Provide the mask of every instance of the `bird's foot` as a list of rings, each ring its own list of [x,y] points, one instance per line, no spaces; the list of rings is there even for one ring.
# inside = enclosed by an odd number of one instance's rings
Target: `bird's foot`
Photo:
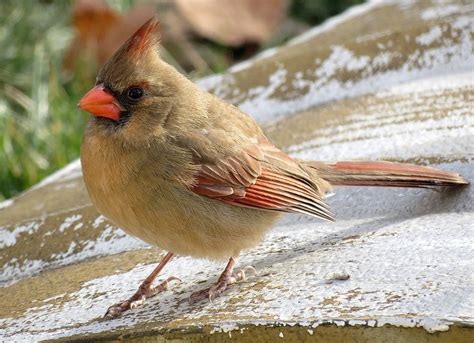
[[[228,285],[242,281],[246,279],[246,273],[250,272],[256,275],[257,273],[253,266],[247,266],[234,273],[226,270],[219,278],[217,282],[210,287],[197,291],[191,294],[189,301],[192,304],[199,301],[207,298],[209,301],[213,301],[217,297],[224,291],[226,290]]]
[[[144,304],[145,300],[154,296],[168,289],[169,282],[175,280],[180,282],[181,281],[178,277],[171,276],[157,286],[152,288],[150,284],[144,283],[139,287],[137,291],[133,296],[126,300],[110,306],[104,316],[105,319],[112,319],[117,317],[127,310],[135,308]]]

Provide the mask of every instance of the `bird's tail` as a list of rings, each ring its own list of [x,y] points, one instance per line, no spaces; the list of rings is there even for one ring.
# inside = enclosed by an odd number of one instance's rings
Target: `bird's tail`
[[[308,166],[316,170],[319,176],[333,185],[338,186],[374,186],[397,187],[422,188],[431,188],[437,186],[457,186],[470,184],[463,177],[456,173],[441,170],[429,167],[394,162],[344,161],[338,162],[331,164],[327,164],[315,161],[306,162]]]

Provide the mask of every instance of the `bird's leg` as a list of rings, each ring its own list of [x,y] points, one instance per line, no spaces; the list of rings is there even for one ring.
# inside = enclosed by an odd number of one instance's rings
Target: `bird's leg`
[[[251,266],[247,266],[234,273],[233,268],[235,264],[235,259],[231,256],[227,265],[222,273],[216,282],[210,287],[194,292],[190,297],[189,301],[192,303],[208,298],[210,302],[218,296],[226,289],[228,285],[247,279],[245,273],[250,271],[254,274],[256,274],[255,268]]]
[[[172,276],[168,278],[163,282],[156,287],[152,287],[152,283],[163,268],[169,261],[172,258],[173,254],[172,252],[168,252],[158,265],[153,271],[142,283],[139,287],[135,294],[128,299],[124,301],[120,302],[109,307],[103,318],[109,319],[114,318],[118,316],[123,312],[127,311],[128,309],[132,309],[143,304],[147,298],[153,297],[153,296],[166,290],[170,281],[175,280],[181,281],[176,277]]]

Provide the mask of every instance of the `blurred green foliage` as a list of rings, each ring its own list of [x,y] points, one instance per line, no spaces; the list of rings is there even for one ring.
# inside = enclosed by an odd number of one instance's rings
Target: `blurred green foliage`
[[[0,197],[9,197],[35,183],[77,156],[81,137],[81,133],[86,117],[75,108],[79,97],[89,85],[80,83],[80,78],[69,81],[62,81],[61,75],[62,55],[71,37],[71,30],[68,23],[71,6],[69,1],[48,2],[30,1],[7,1],[0,2],[0,107]]]
[[[72,0],[1,0],[0,5],[0,194],[0,199],[8,198],[29,187],[78,156],[82,132],[87,116],[76,107],[77,102],[94,81],[90,71],[95,70],[95,66],[86,68],[79,66],[72,77],[67,78],[62,75],[62,63],[63,55],[72,38],[73,33],[70,24]],[[294,0],[290,12],[294,19],[313,24],[339,12],[348,6],[363,1],[359,0]],[[110,0],[109,4],[116,9],[121,10],[131,8],[133,0]],[[207,60],[212,70],[226,69],[218,58],[215,62]]]

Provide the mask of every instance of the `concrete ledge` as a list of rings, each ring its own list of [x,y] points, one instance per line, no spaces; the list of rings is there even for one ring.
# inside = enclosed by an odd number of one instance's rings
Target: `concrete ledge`
[[[299,342],[311,341],[318,342],[344,343],[349,342],[382,342],[405,343],[417,343],[421,342],[434,343],[450,342],[457,343],[472,343],[472,326],[453,325],[449,331],[433,333],[429,333],[422,328],[410,328],[387,325],[367,328],[367,323],[351,324],[347,322],[336,323],[309,323],[305,326],[298,324],[290,324],[286,325],[266,323],[259,325],[252,324],[248,325],[243,324],[233,328],[221,329],[217,331],[212,327],[189,327],[185,329],[163,330],[144,330],[138,333],[131,330],[126,330],[113,334],[109,333],[91,336],[74,336],[58,340],[63,341],[88,342],[92,339],[96,341],[121,341],[146,343],[151,342],[196,342],[200,341],[213,342],[276,342],[280,341]]]

